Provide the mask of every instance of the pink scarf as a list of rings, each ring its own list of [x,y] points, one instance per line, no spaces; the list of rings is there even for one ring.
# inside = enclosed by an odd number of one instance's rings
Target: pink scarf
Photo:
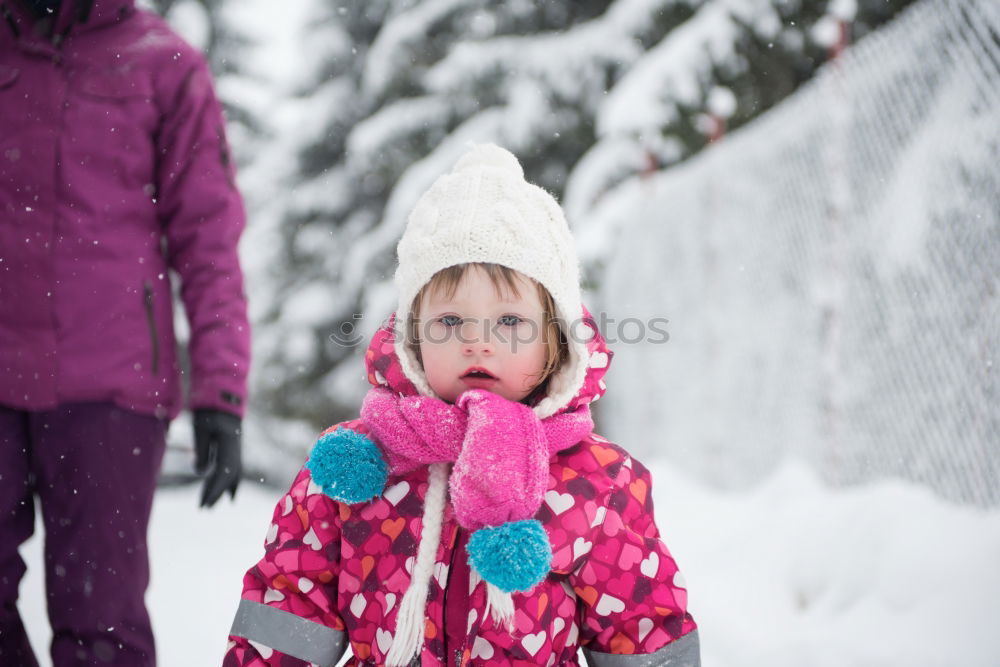
[[[593,422],[587,405],[540,420],[529,407],[484,390],[471,390],[462,394],[454,405],[433,397],[399,395],[388,389],[376,387],[369,391],[362,404],[361,419],[379,440],[391,474],[401,474],[431,463],[455,463],[449,485],[458,523],[469,530],[532,518],[540,507],[548,481],[549,461],[552,455],[577,443],[593,430]]]

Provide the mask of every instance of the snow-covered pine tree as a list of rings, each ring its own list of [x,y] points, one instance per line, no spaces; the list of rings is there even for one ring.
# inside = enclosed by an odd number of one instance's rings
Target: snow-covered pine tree
[[[707,143],[748,122],[791,94],[840,48],[885,22],[913,0],[692,0],[690,17],[682,24],[660,34],[656,42],[610,91],[596,118],[597,141],[575,167],[567,187],[565,204],[571,214],[588,210],[605,190],[640,171],[669,167],[701,150]]]

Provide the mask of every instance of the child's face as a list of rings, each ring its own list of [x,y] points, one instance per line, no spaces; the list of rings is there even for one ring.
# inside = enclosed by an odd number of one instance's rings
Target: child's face
[[[448,402],[454,402],[461,393],[472,388],[485,389],[513,401],[523,400],[538,383],[545,364],[547,347],[544,341],[545,324],[543,307],[536,286],[521,274],[517,274],[519,296],[505,287],[500,295],[483,269],[473,266],[466,271],[452,296],[431,290],[421,299],[417,312],[420,355],[428,383],[437,395]]]

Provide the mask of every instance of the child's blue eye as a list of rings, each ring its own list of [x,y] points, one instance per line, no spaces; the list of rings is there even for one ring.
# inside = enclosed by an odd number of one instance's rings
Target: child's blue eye
[[[508,326],[515,326],[521,322],[521,318],[515,315],[503,315],[497,320],[501,325]]]
[[[439,321],[446,326],[458,326],[462,323],[462,319],[456,315],[447,315],[440,318],[439,317]]]

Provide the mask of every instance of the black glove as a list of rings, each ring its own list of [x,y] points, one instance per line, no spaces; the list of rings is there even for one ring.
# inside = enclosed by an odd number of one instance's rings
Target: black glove
[[[201,507],[212,507],[226,490],[233,499],[241,476],[241,419],[237,416],[227,412],[211,409],[199,409],[194,411],[194,428],[196,459],[195,466],[196,472],[201,475],[209,471],[204,484],[201,497]]]

